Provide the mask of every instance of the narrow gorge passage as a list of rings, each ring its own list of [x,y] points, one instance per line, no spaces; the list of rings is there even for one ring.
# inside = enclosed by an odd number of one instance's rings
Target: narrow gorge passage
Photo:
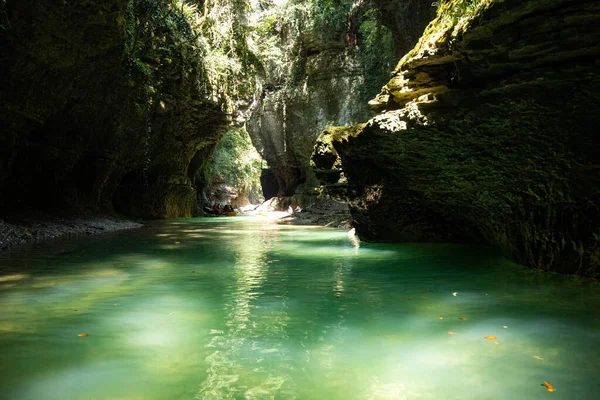
[[[185,0],[0,0],[0,400],[344,399],[599,399],[600,289],[600,69],[600,1],[594,0]]]

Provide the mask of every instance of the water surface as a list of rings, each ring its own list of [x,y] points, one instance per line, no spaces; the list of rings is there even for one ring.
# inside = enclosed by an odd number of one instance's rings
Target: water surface
[[[139,399],[600,399],[600,289],[596,283],[527,270],[511,263],[489,248],[451,245],[379,244],[362,243],[358,249],[343,230],[277,225],[267,221],[240,217],[176,220],[152,223],[141,230],[65,240],[0,255],[0,398],[14,400]],[[550,394],[541,384],[548,380],[558,391]]]

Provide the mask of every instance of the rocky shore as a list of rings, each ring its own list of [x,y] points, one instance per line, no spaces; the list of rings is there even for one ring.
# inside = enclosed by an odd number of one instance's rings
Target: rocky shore
[[[348,205],[334,200],[329,199],[317,202],[308,207],[304,208],[301,212],[296,212],[279,220],[280,223],[300,225],[318,225],[327,227],[331,227],[339,229],[350,229],[352,226],[352,219]]]
[[[39,213],[35,213],[14,217],[6,220],[0,219],[0,252],[14,246],[32,242],[48,241],[65,235],[85,235],[98,234],[117,230],[138,228],[144,226],[141,223],[123,218],[117,215],[111,214],[96,215],[92,214],[80,214],[65,216],[61,216]]]

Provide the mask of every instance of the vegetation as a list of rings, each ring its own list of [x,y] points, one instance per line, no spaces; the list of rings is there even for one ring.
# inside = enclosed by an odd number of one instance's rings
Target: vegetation
[[[455,38],[459,31],[466,28],[473,18],[477,14],[486,7],[493,3],[494,0],[448,0],[444,1],[440,1],[438,6],[436,22],[431,24],[425,31],[423,37],[438,40],[449,31]]]
[[[163,81],[161,73],[173,73],[181,75],[196,74],[203,94],[209,99],[220,105],[224,111],[231,113],[235,111],[237,103],[252,94],[253,86],[253,69],[247,47],[246,34],[247,28],[242,21],[246,20],[247,4],[245,0],[210,0],[195,2],[183,0],[130,0],[125,24],[128,37],[126,47],[126,57],[133,75],[145,82],[145,93],[150,104],[152,95]]]
[[[297,90],[297,86],[303,78],[306,59],[309,54],[323,50],[324,46],[335,46],[344,45],[348,51],[358,53],[365,78],[365,84],[359,95],[366,101],[376,94],[386,80],[395,62],[391,32],[380,23],[380,12],[370,0],[285,0],[276,2],[272,0],[258,1],[253,11],[249,37],[250,49],[259,60],[265,74],[279,86],[284,86],[290,90]]]
[[[364,84],[360,89],[360,96],[362,99],[369,100],[376,95],[383,85],[387,82],[389,75],[397,61],[394,55],[394,45],[391,32],[384,26],[379,23],[381,17],[379,9],[371,9],[364,13],[364,17],[359,29],[360,57],[363,74],[365,80]]]
[[[234,129],[226,132],[218,144],[213,153],[212,160],[205,170],[205,175],[207,183],[213,187],[218,184],[224,184],[235,189],[242,196],[246,196],[251,200],[260,198],[262,192],[260,180],[261,173],[262,159],[254,147],[247,132],[243,129]]]
[[[207,0],[203,1],[175,0],[130,0],[124,24],[127,34],[125,57],[131,87],[135,93],[135,107],[146,133],[142,142],[149,148],[167,141],[178,147],[177,139],[156,135],[159,124],[162,131],[185,131],[198,128],[189,124],[172,129],[170,119],[160,116],[170,113],[189,114],[188,105],[198,100],[220,107],[225,114],[236,115],[240,109],[257,100],[263,90],[273,92],[281,105],[297,95],[306,78],[306,61],[310,55],[329,47],[342,48],[358,60],[365,83],[357,88],[357,96],[364,104],[377,93],[386,80],[395,60],[391,32],[379,23],[380,15],[370,0]],[[246,133],[234,129],[224,135],[214,152],[213,165],[203,170],[209,184],[223,182],[241,192],[259,192],[260,167],[256,167],[256,157],[248,152],[252,145]],[[174,81],[185,81],[196,87],[198,94],[180,93],[180,101],[173,104]],[[170,176],[168,181],[185,184],[185,177]],[[145,170],[151,169],[152,157],[150,153]],[[308,143],[307,154],[312,150],[312,144]],[[299,138],[289,137],[290,143]]]

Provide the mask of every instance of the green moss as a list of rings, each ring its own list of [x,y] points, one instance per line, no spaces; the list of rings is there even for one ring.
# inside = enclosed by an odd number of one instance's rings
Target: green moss
[[[597,35],[591,15],[600,15],[599,3],[589,2],[582,8],[558,0],[537,3],[506,0],[502,2],[481,2],[475,7],[463,7],[467,3],[456,1],[442,2],[436,21],[430,25],[421,41],[401,62],[379,105],[383,112],[350,136],[335,128],[326,130],[313,156],[317,169],[342,171],[348,180],[348,187],[340,189],[328,184],[329,193],[349,200],[358,233],[369,239],[412,241],[485,241],[502,249],[510,259],[534,268],[599,277],[600,220],[597,134],[600,81],[589,54],[598,54]],[[569,33],[573,27],[569,21],[578,21],[577,29],[588,32],[585,40],[573,41]],[[385,101],[392,86],[398,93],[397,102]]]

